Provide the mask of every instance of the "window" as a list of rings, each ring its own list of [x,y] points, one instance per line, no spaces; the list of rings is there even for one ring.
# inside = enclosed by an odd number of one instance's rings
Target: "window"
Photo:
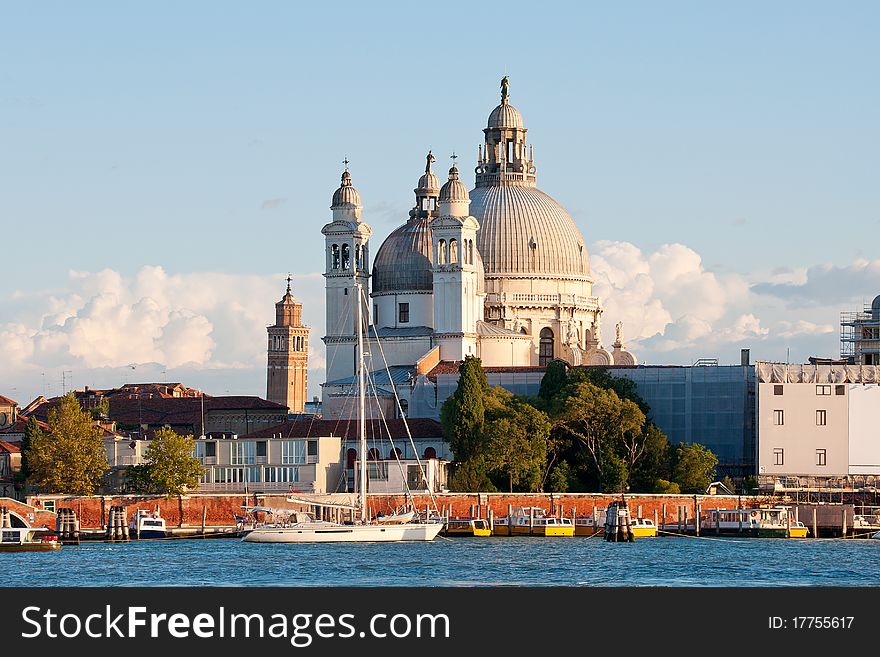
[[[774,425],[780,426],[784,425],[784,410],[774,410]]]
[[[458,262],[458,241],[454,238],[450,240],[449,245],[450,252],[449,259],[449,264],[454,264]]]
[[[774,464],[778,466],[784,465],[784,450],[781,448],[774,448]]]
[[[774,385],[774,395],[783,395],[784,391],[784,386],[782,385]]]
[[[816,466],[823,466],[827,465],[827,455],[825,449],[816,449]]]
[[[552,330],[545,327],[540,332],[539,355],[539,365],[544,368],[554,357],[554,335]]]
[[[422,475],[420,465],[407,465],[407,485],[410,490],[424,490],[426,487]]]
[[[436,449],[430,446],[424,450],[423,455],[423,459],[433,459],[437,458]]]
[[[194,457],[203,458],[208,457],[212,458],[216,457],[216,441],[195,441]]]
[[[216,457],[217,445],[216,441],[209,441],[204,443],[204,455],[207,457]]]
[[[286,440],[281,442],[282,453],[281,464],[306,464],[306,445],[304,441],[292,441]]]
[[[831,385],[816,385],[816,395],[825,396],[831,395]]]
[[[845,395],[846,387],[845,385],[835,385],[835,394],[839,396],[844,395]]]
[[[348,448],[346,455],[346,461],[348,469],[353,469],[357,458],[357,451],[352,448]]]
[[[263,440],[264,441],[256,441],[256,456],[265,458],[267,455],[267,441]]]
[[[299,469],[294,467],[266,467],[264,470],[264,481],[270,483],[282,483],[295,482],[299,481]]]
[[[346,270],[350,269],[350,248],[348,244],[342,244],[342,269]]]
[[[318,463],[318,440],[308,440],[307,443],[307,463]]]
[[[399,412],[401,417],[407,417],[408,413],[408,400],[402,399],[401,398],[400,402],[400,407]]]
[[[827,415],[826,410],[816,410],[816,426],[827,426]]]
[[[336,243],[331,246],[331,269],[339,269],[340,262],[339,255],[339,247]]]
[[[368,480],[375,480],[388,481],[388,462],[367,462]]]
[[[255,463],[256,448],[254,442],[249,441],[243,442],[236,441],[231,443],[231,465],[249,465]]]
[[[399,303],[399,323],[409,323],[409,303]]]
[[[56,504],[55,500],[43,500],[42,505],[43,510],[48,512],[55,513],[56,511]]]
[[[441,265],[446,264],[446,241],[441,239],[438,243],[437,250],[437,264]]]

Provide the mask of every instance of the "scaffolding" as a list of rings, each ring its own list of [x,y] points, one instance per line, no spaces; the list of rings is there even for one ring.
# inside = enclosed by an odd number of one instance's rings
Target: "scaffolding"
[[[876,365],[880,364],[880,296],[877,296],[870,305],[865,304],[863,311],[841,312],[840,317],[840,357],[852,364],[863,364]]]

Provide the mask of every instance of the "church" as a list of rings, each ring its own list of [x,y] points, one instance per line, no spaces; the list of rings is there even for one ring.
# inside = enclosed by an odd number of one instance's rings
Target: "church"
[[[476,161],[474,189],[468,190],[455,161],[444,181],[434,172],[435,158],[430,151],[414,191],[415,202],[405,223],[390,233],[371,258],[372,229],[362,215],[362,202],[347,166],[331,201],[332,220],[322,228],[325,244],[327,378],[323,388],[323,414],[326,419],[351,417],[356,413],[357,321],[363,317],[370,386],[368,412],[372,417],[393,418],[408,414],[437,394],[430,372],[444,367],[448,369],[471,355],[480,358],[484,367],[529,371],[543,369],[552,359],[562,359],[573,365],[636,365],[636,359],[623,345],[620,325],[610,351],[601,344],[601,301],[593,295],[589,256],[583,236],[566,209],[537,187],[537,169],[522,114],[510,102],[508,77],[502,79],[500,104],[490,112]]]

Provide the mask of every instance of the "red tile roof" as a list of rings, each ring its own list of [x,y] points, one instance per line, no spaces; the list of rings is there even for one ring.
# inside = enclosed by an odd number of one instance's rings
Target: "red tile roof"
[[[539,372],[544,372],[547,367],[539,366],[501,366],[497,367],[484,367],[483,369],[487,374],[494,373],[516,373]],[[442,361],[425,375],[434,380],[439,374],[458,374],[461,361]]]
[[[20,448],[17,444],[4,441],[0,441],[0,451],[4,451],[10,453],[20,453]]]
[[[24,434],[28,420],[27,416],[19,415],[14,423],[8,427],[0,430],[0,435],[9,434]],[[44,430],[48,430],[48,425],[40,420],[36,420],[40,429]]]
[[[0,395],[0,404],[7,404],[11,405],[18,406],[17,402],[4,396]]]
[[[356,439],[358,432],[358,420],[333,420],[301,419],[287,422],[251,433],[241,438],[292,438],[336,436],[345,439]],[[442,438],[442,429],[440,423],[431,419],[416,418],[406,420],[413,438]],[[369,439],[373,437],[388,437],[384,422],[377,420],[367,420],[366,425],[366,434]],[[407,434],[404,420],[387,420],[388,429],[394,438],[406,438]]]

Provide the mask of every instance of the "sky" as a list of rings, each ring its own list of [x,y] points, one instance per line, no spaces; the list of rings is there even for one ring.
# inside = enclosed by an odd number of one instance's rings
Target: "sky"
[[[345,157],[364,203],[363,219],[373,226],[373,254],[387,234],[406,219],[429,147],[442,171],[454,151],[467,184],[488,114],[498,102],[500,77],[509,75],[511,101],[523,114],[535,155],[539,186],[569,210],[586,241],[607,328],[622,320],[629,349],[648,364],[689,364],[705,356],[734,364],[745,346],[755,359],[797,361],[839,353],[839,312],[860,309],[880,292],[880,179],[877,66],[880,7],[876,2],[600,3],[295,3],[283,2],[0,2],[0,393],[24,404],[38,394],[148,380],[180,381],[213,394],[265,394],[265,333],[289,271],[312,330],[309,389],[316,396],[324,379],[322,234]]]

